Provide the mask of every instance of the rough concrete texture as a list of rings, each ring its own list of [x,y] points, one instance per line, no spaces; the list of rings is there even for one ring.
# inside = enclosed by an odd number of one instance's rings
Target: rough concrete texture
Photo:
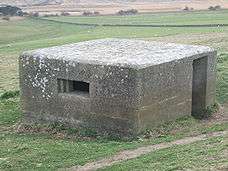
[[[214,103],[215,97],[216,57],[216,52],[212,49],[208,47],[159,43],[137,40],[113,39],[102,39],[55,47],[36,50],[23,53],[20,57],[20,74],[21,96],[22,104],[26,119],[30,121],[47,122],[61,122],[76,127],[80,127],[94,129],[102,133],[106,133],[122,135],[135,135],[144,129],[148,129],[159,123],[175,119],[182,116],[191,115],[192,111],[197,112],[201,112],[208,106]],[[204,59],[203,62],[197,61],[197,59]]]

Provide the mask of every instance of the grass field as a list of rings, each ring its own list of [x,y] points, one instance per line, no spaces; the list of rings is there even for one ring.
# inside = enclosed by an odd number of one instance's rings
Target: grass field
[[[83,139],[73,136],[68,132],[59,128],[54,127],[52,132],[43,131],[31,133],[19,133],[15,130],[22,116],[18,97],[6,99],[0,99],[0,170],[52,170],[71,166],[81,164],[114,154],[121,150],[135,148],[144,145],[170,141],[188,136],[211,132],[226,130],[228,129],[228,123],[210,122],[196,120],[190,117],[181,119],[162,126],[156,129],[152,138],[146,139],[142,137],[138,140],[130,141],[119,141],[100,138],[95,139],[93,138]],[[18,71],[17,58],[22,51],[27,50],[76,42],[93,39],[113,37],[122,38],[132,38],[191,44],[207,45],[213,47],[218,50],[219,57],[218,62],[217,100],[224,105],[228,102],[228,27],[170,28],[109,27],[98,27],[78,26],[70,24],[28,18],[24,20],[7,22],[0,22],[0,94],[6,91],[13,90],[18,90]],[[204,168],[228,166],[226,155],[227,153],[224,137],[219,137],[193,144],[161,150],[154,153],[107,168],[109,170],[150,170],[155,167],[158,170],[192,169],[200,167]],[[177,13],[168,13],[150,14],[122,17],[111,16],[91,17],[69,17],[47,18],[54,20],[81,23],[144,24],[150,23],[169,24],[198,24],[227,23],[228,11],[211,12]],[[144,163],[151,163],[148,165]]]
[[[49,19],[57,21],[61,21],[73,23],[95,24],[128,24],[136,25],[163,24],[181,25],[202,24],[228,24],[228,10],[222,10],[220,11],[209,11],[187,12],[173,12],[161,13],[143,14],[127,16],[115,16],[117,15],[109,16],[95,16],[91,17],[81,16],[56,17],[47,17],[43,19]]]

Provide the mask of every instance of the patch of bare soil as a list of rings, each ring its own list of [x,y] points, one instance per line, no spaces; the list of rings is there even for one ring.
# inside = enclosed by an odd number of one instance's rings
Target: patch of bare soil
[[[66,169],[64,170],[75,171],[90,171],[99,169],[105,167],[113,165],[113,164],[138,157],[142,155],[150,153],[154,151],[163,149],[171,147],[177,145],[184,145],[193,143],[199,141],[205,140],[212,137],[216,137],[223,136],[226,134],[228,134],[228,131],[223,131],[225,132],[216,132],[208,134],[201,135],[193,137],[189,137],[175,141],[167,143],[163,143],[154,145],[151,145],[143,147],[138,148],[134,150],[128,150],[122,151],[115,155],[114,156],[99,160],[94,162],[88,163],[83,166],[77,166]]]
[[[36,134],[41,135],[39,134],[48,135],[55,139],[67,139],[76,140],[87,141],[91,141],[97,138],[95,135],[89,135],[81,133],[80,130],[74,129],[71,128],[60,124],[59,125],[51,124],[40,124],[32,123],[20,122],[10,127],[4,127],[6,128],[1,130],[1,128],[0,127],[0,131],[9,132],[14,132],[20,134],[27,134],[27,133],[31,134]]]
[[[25,17],[13,16],[14,17],[9,17],[9,21],[3,19],[3,17],[0,17],[0,23],[3,22],[17,21],[25,19]]]

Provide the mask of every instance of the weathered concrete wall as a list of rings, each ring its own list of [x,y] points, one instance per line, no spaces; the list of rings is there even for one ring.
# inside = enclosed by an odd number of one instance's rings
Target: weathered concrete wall
[[[211,52],[209,53],[204,53],[197,55],[184,59],[149,67],[144,69],[140,70],[140,74],[142,89],[142,99],[141,106],[138,111],[139,119],[139,130],[141,131],[145,129],[150,128],[163,122],[164,122],[176,119],[182,116],[196,115],[215,103],[216,71],[216,52]],[[202,108],[192,112],[193,108],[192,94],[193,86],[193,62],[196,60],[201,58],[205,59],[206,63],[203,63],[198,69],[202,70],[206,69],[205,81],[200,80],[200,85],[198,85],[196,94],[199,96],[196,98],[194,103],[199,104],[201,100],[204,100],[203,104],[199,107],[203,107]],[[196,78],[202,78],[200,75]],[[204,87],[205,85],[205,90],[201,89]],[[202,98],[202,94],[206,95]]]
[[[144,129],[152,127],[163,122],[175,119],[179,117],[187,115],[191,115],[191,96],[192,68],[191,70],[192,64],[184,60],[182,61],[176,61],[155,66],[142,70],[142,77],[141,75],[142,81],[142,105],[139,111],[139,115],[140,129]]]
[[[211,105],[215,103],[216,93],[216,76],[217,70],[216,72],[217,58],[217,52],[215,51],[216,52],[209,53],[207,57],[208,58],[207,63],[207,76],[206,93],[206,101],[205,105],[206,107]]]
[[[145,129],[149,129],[156,125],[166,121],[175,119],[182,116],[191,115],[192,109],[192,99],[193,65],[193,60],[203,57],[207,57],[205,94],[205,107],[214,103],[215,97],[215,75],[216,54],[211,48],[204,47],[169,44],[165,45],[160,43],[130,40],[106,39],[44,49],[25,53],[20,56],[19,64],[20,68],[21,101],[26,120],[36,122],[59,122],[68,124],[74,127],[80,127],[94,129],[102,133],[126,135],[134,135]],[[89,84],[89,92],[74,92],[72,87],[64,88],[59,88],[59,84],[65,84],[57,82],[60,80],[69,80],[68,85],[73,81],[80,81]],[[63,89],[67,90],[65,93]]]
[[[139,105],[139,94],[137,85],[136,69],[113,66],[108,66],[84,64],[80,64],[75,62],[52,60],[38,57],[22,55],[20,58],[20,74],[21,96],[23,109],[27,120],[59,122],[68,123],[74,126],[86,127],[100,131],[128,133],[135,129],[136,117],[135,112]],[[82,81],[90,83],[90,91],[88,96],[86,95],[74,93],[59,93],[58,88],[57,79],[61,79]]]
[[[196,116],[202,114],[204,111],[206,103],[206,93],[207,75],[207,67],[208,57],[206,56],[204,57],[203,57],[193,60],[193,71],[192,90],[192,115]]]

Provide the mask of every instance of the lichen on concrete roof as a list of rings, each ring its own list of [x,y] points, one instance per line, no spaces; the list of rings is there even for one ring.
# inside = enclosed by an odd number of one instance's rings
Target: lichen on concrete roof
[[[201,54],[214,51],[214,50],[208,47],[202,46],[185,45],[170,43],[155,42],[149,41],[126,39],[97,39],[99,40],[94,40],[59,46],[29,51],[22,54],[26,55],[42,58],[56,59],[69,61],[73,61],[81,63],[97,64],[106,65],[112,65],[134,67],[144,67],[148,66],[155,65],[180,59],[189,57],[197,54]]]

